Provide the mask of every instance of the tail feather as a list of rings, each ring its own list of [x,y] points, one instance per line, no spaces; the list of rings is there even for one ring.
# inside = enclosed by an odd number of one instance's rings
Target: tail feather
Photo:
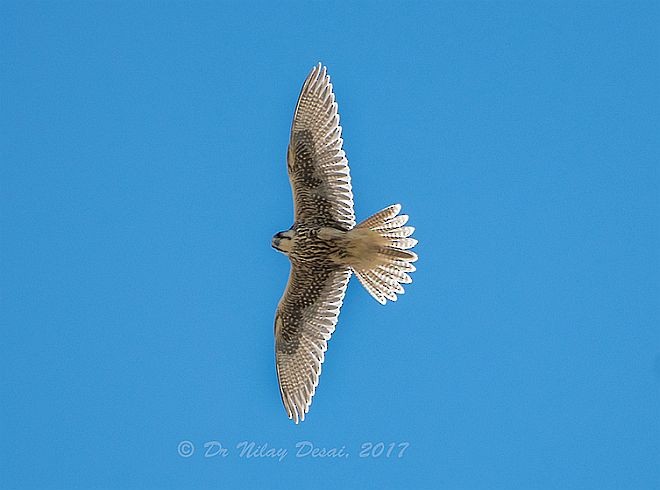
[[[399,270],[406,272],[414,272],[416,271],[416,267],[411,263],[403,261],[395,261],[392,265],[398,269]]]
[[[362,228],[371,228],[373,224],[375,226],[381,223],[383,223],[395,216],[400,212],[401,206],[398,204],[394,204],[376,213],[356,226]]]
[[[417,255],[413,252],[412,252],[389,245],[381,248],[378,252],[380,256],[384,258],[384,262],[388,263],[393,260],[400,260],[404,261],[413,262],[417,260]]]
[[[410,236],[414,232],[415,228],[410,226],[404,226],[395,230],[379,231],[382,236],[388,238],[406,238]]]
[[[383,283],[387,285],[398,294],[404,294],[404,289],[401,285],[396,277],[379,268],[369,272],[378,279]]]
[[[407,215],[399,215],[387,221],[377,225],[369,228],[376,230],[395,230],[400,228],[408,222],[409,216]]]
[[[412,248],[419,242],[413,238],[398,238],[391,241],[391,246],[398,249],[407,250]]]
[[[413,264],[418,258],[416,254],[409,250],[418,243],[416,239],[410,237],[414,231],[414,227],[405,225],[410,217],[406,215],[398,215],[402,207],[398,204],[394,204],[380,211],[359,224],[349,233],[351,243],[350,248],[353,260],[351,266],[356,275],[367,291],[381,304],[385,304],[386,300],[397,301],[397,294],[404,294],[404,287],[400,284],[410,284],[412,280],[408,273],[416,271]]]
[[[379,272],[388,274],[394,277],[400,283],[408,284],[412,283],[412,279],[407,273],[396,268],[391,266],[379,266],[378,269]]]

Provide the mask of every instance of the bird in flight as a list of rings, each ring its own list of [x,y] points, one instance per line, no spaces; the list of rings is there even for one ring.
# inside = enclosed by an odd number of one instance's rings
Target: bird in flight
[[[400,204],[391,205],[356,225],[348,163],[342,147],[343,142],[337,104],[326,68],[319,63],[311,71],[304,83],[295,109],[287,155],[287,167],[294,200],[294,224],[290,229],[276,234],[272,240],[272,246],[289,257],[291,264],[289,279],[275,315],[275,337],[276,367],[281,397],[289,418],[296,423],[305,419],[317,386],[328,341],[334,331],[347,286],[353,272],[368,292],[381,304],[395,300],[404,290],[401,284],[412,283],[409,273],[415,271],[416,254],[410,251],[418,242],[411,236],[415,228],[406,225],[409,216],[400,214]]]

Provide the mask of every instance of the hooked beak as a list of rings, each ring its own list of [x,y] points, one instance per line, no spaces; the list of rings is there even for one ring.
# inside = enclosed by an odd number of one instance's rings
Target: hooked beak
[[[281,250],[279,248],[280,238],[276,236],[274,236],[271,243],[272,247],[277,250]]]

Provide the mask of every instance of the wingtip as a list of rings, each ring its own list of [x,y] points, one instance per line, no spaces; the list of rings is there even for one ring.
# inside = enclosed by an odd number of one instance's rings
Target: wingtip
[[[314,65],[310,71],[310,75],[315,74],[316,74],[318,78],[318,74],[320,74],[325,67],[322,62],[319,61],[318,63]]]
[[[326,78],[329,78],[327,66],[320,61],[312,68],[310,75],[315,72],[315,78],[319,80],[322,80]]]

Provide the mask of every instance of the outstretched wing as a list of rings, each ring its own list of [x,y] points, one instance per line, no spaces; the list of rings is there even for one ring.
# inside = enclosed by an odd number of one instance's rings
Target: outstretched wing
[[[284,294],[278,306],[275,319],[275,337],[276,365],[281,397],[289,417],[297,423],[305,418],[317,386],[328,341],[334,331],[347,286],[351,273],[351,269],[327,266],[307,267],[292,264],[289,280]]]
[[[311,220],[345,230],[351,229],[355,224],[350,174],[347,160],[342,147],[341,127],[339,123],[338,108],[326,68],[319,63],[309,74],[303,86],[294,114],[287,158],[288,172],[293,192],[295,221]]]

